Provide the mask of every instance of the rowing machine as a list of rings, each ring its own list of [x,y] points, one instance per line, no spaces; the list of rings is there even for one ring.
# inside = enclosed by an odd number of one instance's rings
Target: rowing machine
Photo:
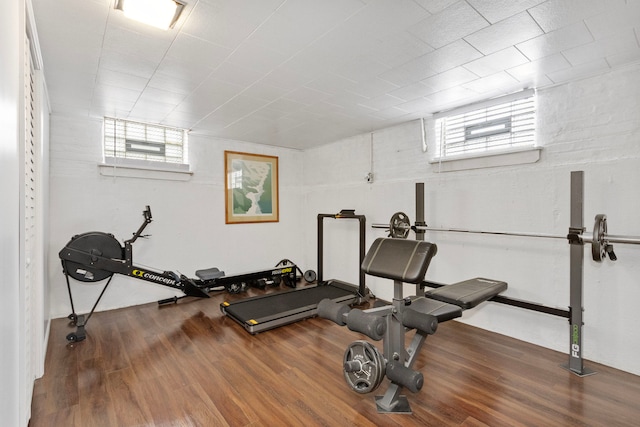
[[[68,317],[77,328],[75,332],[69,333],[66,338],[69,342],[83,341],[86,337],[85,326],[110,283],[114,273],[116,273],[179,290],[185,295],[158,302],[160,303],[175,302],[180,298],[189,297],[209,298],[209,292],[226,290],[231,293],[237,293],[246,289],[245,283],[249,280],[267,279],[278,282],[282,281],[289,286],[295,286],[297,278],[296,266],[288,261],[282,262],[275,268],[240,275],[228,276],[217,268],[212,268],[196,271],[197,280],[171,271],[159,271],[134,265],[133,260],[133,243],[139,238],[148,236],[142,234],[144,230],[152,221],[151,207],[147,206],[143,212],[144,220],[131,239],[124,241],[124,248],[112,234],[101,232],[89,232],[74,236],[59,253],[67,285],[72,313]],[[96,282],[108,279],[88,315],[76,315],[69,278],[70,277],[82,282]]]

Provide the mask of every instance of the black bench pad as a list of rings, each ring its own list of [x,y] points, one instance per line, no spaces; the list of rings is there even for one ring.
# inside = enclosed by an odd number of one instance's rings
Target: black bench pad
[[[414,299],[413,298],[410,306],[408,307],[418,312],[435,316],[440,324],[441,323],[462,316],[462,309],[460,306],[447,303],[423,297],[418,297]]]
[[[435,289],[425,292],[425,297],[447,303],[456,305],[464,309],[472,308],[485,301],[499,294],[507,289],[507,282],[481,278],[474,278]]]
[[[431,259],[437,252],[437,245],[422,241],[397,239],[391,238],[378,238],[373,243],[367,253],[362,263],[361,269],[369,275],[401,281],[407,283],[419,283],[423,280]]]

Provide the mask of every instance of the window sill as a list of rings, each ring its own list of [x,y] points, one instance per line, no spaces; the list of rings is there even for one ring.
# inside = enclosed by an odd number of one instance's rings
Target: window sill
[[[435,172],[449,172],[485,168],[516,165],[534,163],[540,159],[540,154],[542,147],[530,148],[515,150],[492,152],[471,156],[470,155],[446,158],[435,158],[429,161],[430,164],[435,165]]]
[[[103,163],[98,164],[100,174],[104,176],[136,178],[161,180],[184,181],[188,181],[193,174],[188,165],[182,164],[169,164],[156,162],[140,161],[125,159],[106,158]]]

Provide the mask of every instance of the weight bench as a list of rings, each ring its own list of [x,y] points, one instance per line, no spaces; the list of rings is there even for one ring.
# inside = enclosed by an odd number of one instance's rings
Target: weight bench
[[[364,258],[361,268],[366,274],[394,280],[394,295],[391,305],[362,310],[325,299],[318,306],[318,315],[356,332],[361,333],[376,341],[383,340],[383,353],[367,341],[359,340],[352,343],[345,352],[343,362],[344,377],[353,390],[359,393],[369,393],[380,385],[385,376],[390,380],[390,384],[383,396],[376,396],[377,410],[382,413],[412,413],[407,397],[399,394],[404,387],[415,393],[421,389],[424,383],[423,375],[412,367],[428,335],[434,334],[439,323],[462,316],[462,311],[474,307],[507,289],[507,283],[488,279],[477,278],[445,286],[426,292],[424,297],[403,298],[403,283],[419,284],[423,280],[430,262],[437,252],[437,246],[429,242],[388,238],[377,238]],[[415,334],[408,348],[404,349],[405,333],[415,329]]]

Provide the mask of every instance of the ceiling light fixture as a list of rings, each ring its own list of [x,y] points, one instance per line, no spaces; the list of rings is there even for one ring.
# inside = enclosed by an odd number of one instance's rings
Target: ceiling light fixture
[[[129,18],[164,30],[174,27],[173,26],[178,19],[185,5],[185,4],[175,0],[116,0],[115,4],[115,8],[123,11],[124,15]]]

